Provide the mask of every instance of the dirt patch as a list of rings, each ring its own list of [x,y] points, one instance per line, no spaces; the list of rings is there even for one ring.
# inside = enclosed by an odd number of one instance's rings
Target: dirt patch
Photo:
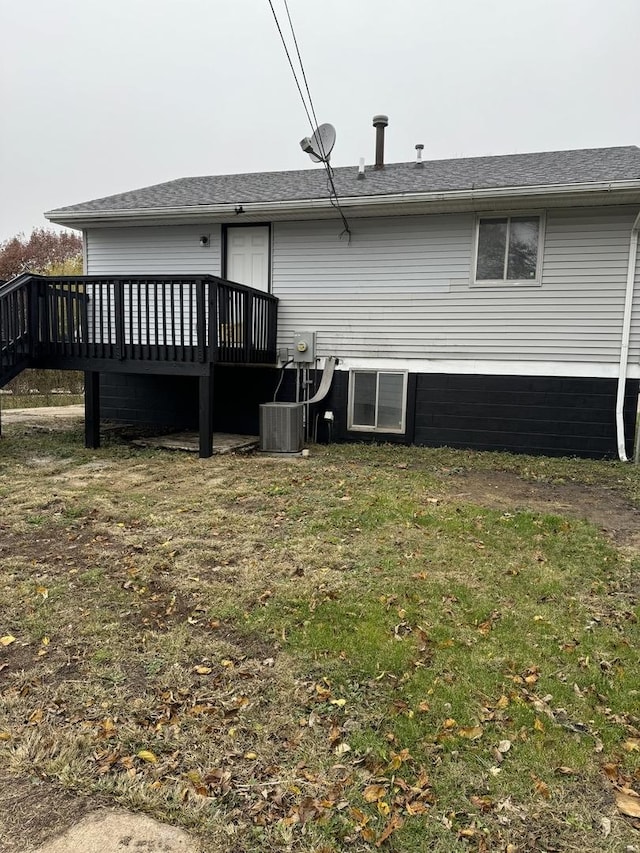
[[[640,511],[611,488],[573,483],[528,482],[514,474],[503,472],[468,471],[450,475],[444,497],[448,501],[470,502],[484,507],[511,511],[524,510],[570,517],[588,521],[598,527],[615,545],[632,554],[640,553]]]
[[[34,524],[33,529],[25,532],[16,532],[0,524],[0,559],[18,559],[30,564],[35,572],[43,577],[82,571],[107,562],[111,565],[127,566],[128,561],[134,560],[138,553],[133,546],[125,545],[103,529],[103,525],[95,526],[88,521],[85,526],[59,526]]]
[[[134,581],[125,581],[124,589],[131,589],[134,593],[143,593],[139,599],[133,599],[131,608],[130,619],[142,629],[163,632],[167,631],[177,624],[191,620],[193,624],[200,624],[200,630],[207,630],[208,625],[204,615],[206,608],[202,606],[200,598],[196,600],[191,600],[174,588],[168,587],[161,583],[152,580],[147,582],[143,588],[137,587]]]
[[[0,679],[4,679],[14,672],[22,672],[31,668],[34,662],[37,651],[31,644],[25,644],[13,643],[11,648],[2,648],[0,651]]]
[[[252,631],[242,632],[223,624],[218,632],[220,639],[237,648],[240,659],[264,663],[268,661],[268,666],[276,658],[280,650],[280,645],[262,634]]]
[[[103,801],[97,796],[86,797],[68,792],[45,780],[37,778],[19,779],[2,773],[0,777],[0,849],[5,853],[28,853],[49,838],[67,829],[88,813],[103,805]]]
[[[82,674],[87,652],[86,648],[74,643],[56,643],[53,648],[31,643],[14,643],[9,648],[0,650],[0,685],[8,687],[12,681],[16,690],[20,690],[24,694],[38,692],[40,681],[52,687],[63,684],[71,678]]]

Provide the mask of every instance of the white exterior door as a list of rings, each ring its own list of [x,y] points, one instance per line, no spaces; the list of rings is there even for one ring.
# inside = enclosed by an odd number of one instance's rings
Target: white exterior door
[[[263,291],[269,291],[269,254],[270,230],[268,226],[252,226],[248,227],[227,227],[226,232],[226,267],[225,276],[228,280],[250,286]]]

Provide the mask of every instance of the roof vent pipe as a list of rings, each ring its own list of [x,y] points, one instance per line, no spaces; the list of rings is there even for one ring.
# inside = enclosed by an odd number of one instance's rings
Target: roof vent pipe
[[[422,144],[415,144],[416,153],[416,157],[415,166],[418,167],[423,167],[422,152],[425,146]]]
[[[384,168],[384,143],[385,129],[388,125],[388,116],[384,115],[377,115],[373,117],[373,125],[376,129],[376,149],[375,170],[380,170]]]
[[[357,178],[360,179],[364,179],[365,177],[365,160],[362,156],[359,160],[359,165]]]

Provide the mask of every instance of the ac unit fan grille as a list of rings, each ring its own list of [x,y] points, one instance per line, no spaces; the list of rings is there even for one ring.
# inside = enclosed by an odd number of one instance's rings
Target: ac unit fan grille
[[[301,451],[303,446],[303,403],[269,403],[260,405],[260,450],[265,452],[282,453],[296,453]]]

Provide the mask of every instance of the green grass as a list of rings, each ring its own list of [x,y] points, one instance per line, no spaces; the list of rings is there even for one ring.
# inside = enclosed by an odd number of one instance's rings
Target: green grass
[[[0,407],[3,409],[38,408],[56,406],[76,405],[84,402],[84,394],[54,393],[13,394],[3,394],[0,398]]]
[[[113,437],[95,454],[81,448],[79,432],[36,436],[15,426],[1,439],[0,484],[3,502],[0,583],[0,634],[17,638],[0,651],[0,759],[16,779],[32,773],[70,791],[90,793],[190,828],[215,850],[371,851],[433,851],[531,849],[617,851],[636,841],[634,829],[616,812],[609,772],[621,784],[638,785],[639,688],[637,575],[640,557],[627,543],[620,547],[581,516],[615,498],[620,504],[619,528],[634,526],[633,506],[640,503],[639,469],[614,463],[421,449],[362,446],[315,448],[307,461],[225,456],[204,462],[187,455],[133,450]],[[493,507],[477,483],[500,472],[503,491],[524,481],[566,509],[551,514],[515,501]],[[611,819],[611,834],[602,833],[600,818]]]

